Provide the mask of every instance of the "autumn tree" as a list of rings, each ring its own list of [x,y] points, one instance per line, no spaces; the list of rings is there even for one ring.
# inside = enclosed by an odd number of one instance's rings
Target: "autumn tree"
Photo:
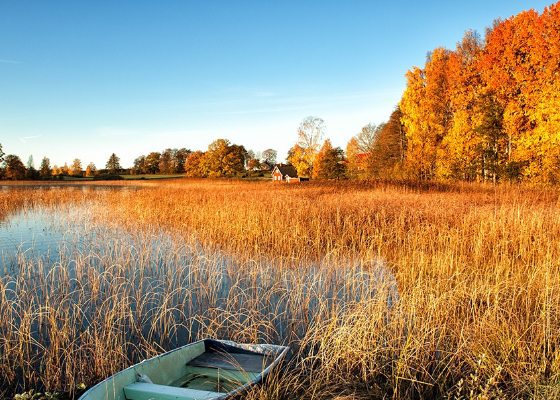
[[[403,114],[401,119],[406,129],[407,146],[405,162],[409,174],[413,177],[427,179],[436,177],[436,169],[438,152],[440,144],[447,133],[451,124],[452,112],[450,97],[448,72],[450,52],[442,48],[438,48],[428,55],[426,64],[424,69],[414,67],[406,73],[407,86],[399,106]]]
[[[27,162],[26,167],[26,173],[25,177],[28,179],[36,179],[40,176],[35,168],[35,165],[33,155],[30,155]]]
[[[69,168],[66,162],[65,163],[62,167],[61,166],[60,172],[61,170],[60,175],[68,176],[69,174]]]
[[[224,160],[224,172],[226,176],[235,176],[241,174],[245,172],[245,165],[246,151],[243,145],[234,145],[229,146],[226,156]]]
[[[503,129],[508,142],[504,155],[506,170],[511,172],[519,169],[519,173],[531,181],[541,183],[555,183],[560,181],[560,122],[557,111],[560,104],[559,84],[560,62],[559,5],[551,5],[540,15],[534,10],[525,11],[504,21],[500,21],[488,32],[483,60],[484,66],[482,70],[488,89],[494,93],[503,110]]]
[[[92,162],[90,162],[86,168],[86,177],[93,177],[97,173],[97,169],[94,163]]]
[[[507,171],[507,166],[506,168],[508,139],[503,127],[503,115],[504,111],[500,103],[496,97],[492,92],[485,92],[477,102],[474,131],[479,139],[479,143],[476,150],[479,157],[478,168],[480,176],[485,180],[491,180],[495,184],[502,173]]]
[[[346,148],[346,161],[347,159],[346,173],[348,178],[355,179],[359,177],[362,172],[360,162],[360,151],[358,141],[355,135],[348,141]]]
[[[376,175],[376,168],[377,168],[375,151],[379,136],[383,128],[384,124],[377,125],[370,123],[362,128],[361,132],[356,137],[359,153],[358,161],[362,170],[363,170],[365,177],[371,178]]]
[[[375,124],[370,123],[362,128],[360,132],[356,137],[359,148],[361,152],[370,154],[373,153],[377,139],[382,127]]]
[[[273,149],[267,149],[262,152],[261,161],[265,162],[271,165],[275,165],[277,161],[277,151]]]
[[[428,111],[425,103],[426,93],[426,80],[425,73],[421,68],[413,67],[412,70],[407,71],[406,76],[407,84],[399,106],[403,113],[402,121],[405,126],[407,141],[409,145],[406,157],[406,167],[408,175],[415,178],[426,178],[432,174],[435,163],[437,148],[435,137],[429,126],[427,117]]]
[[[19,157],[15,155],[7,155],[4,159],[3,163],[4,167],[4,175],[7,179],[16,180],[20,180],[24,178],[26,174],[26,170],[25,166]]]
[[[132,173],[136,175],[137,175],[141,174],[145,172],[146,160],[146,156],[142,155],[141,155],[134,160],[132,169]]]
[[[555,184],[560,182],[560,120],[558,112],[560,105],[560,22],[560,4],[553,4],[540,14],[534,10],[524,11],[505,20],[497,20],[487,29],[484,41],[474,31],[468,31],[455,50],[436,49],[429,57],[423,69],[414,68],[407,73],[407,87],[400,102],[408,143],[405,162],[411,176],[495,181],[524,179],[541,184]]]
[[[213,177],[222,176],[221,163],[226,151],[229,141],[223,139],[219,139],[209,144],[207,152],[204,153],[204,157],[200,160],[199,166],[202,176],[207,177]]]
[[[50,166],[50,162],[49,158],[45,157],[43,157],[40,168],[39,172],[40,176],[44,179],[47,179],[51,177],[52,173],[51,167]]]
[[[376,154],[379,150],[378,145],[380,135],[385,125],[384,123],[378,125],[370,123],[362,128],[361,132],[352,138],[347,145],[347,170],[348,176],[354,178],[359,177],[370,178],[377,175],[380,167],[378,160],[378,155]]]
[[[185,148],[178,149],[180,150],[174,149],[173,152],[172,163],[173,173],[177,173],[179,174],[185,172],[184,169],[184,165],[188,156],[191,152],[191,151]]]
[[[221,162],[225,154],[226,148],[229,142],[224,139],[219,139],[208,146],[208,151],[205,152],[202,158],[199,163],[199,167],[201,176],[206,177],[218,177],[222,176]]]
[[[344,159],[344,151],[339,147],[333,148],[331,141],[327,139],[316,155],[315,162],[315,166],[313,170],[313,178],[318,179],[339,179],[343,177],[345,172]]]
[[[173,159],[173,150],[169,148],[163,151],[160,156],[159,161],[159,172],[163,174],[171,174],[174,172]]]
[[[115,174],[119,172],[121,170],[120,159],[121,158],[117,157],[115,153],[112,153],[109,159],[106,164],[106,168],[110,174]]]
[[[161,153],[157,152],[150,152],[146,157],[144,167],[144,172],[148,174],[156,174],[160,172],[159,167],[160,169],[160,161]]]
[[[386,178],[393,177],[400,177],[402,173],[402,168],[404,161],[405,154],[407,146],[404,132],[404,128],[401,121],[402,113],[398,107],[392,113],[388,122],[380,125],[374,148],[372,161],[373,161],[372,169],[375,171],[377,176]]]
[[[449,50],[441,47],[436,49],[429,55],[426,63],[424,72],[426,77],[425,86],[427,97],[426,99],[428,107],[430,128],[434,131],[436,145],[439,144],[447,134],[451,125],[453,114],[451,99],[449,72],[449,63],[452,52]]]
[[[293,166],[297,170],[298,176],[307,177],[311,176],[311,170],[308,158],[304,148],[302,148],[299,144],[295,144],[288,152],[287,159],[288,163]]]
[[[479,151],[481,147],[480,137],[476,134],[475,127],[477,118],[475,114],[477,105],[483,90],[483,84],[480,71],[480,60],[483,50],[483,43],[479,34],[475,30],[466,32],[461,42],[457,43],[456,51],[450,53],[448,64],[448,75],[451,107],[453,114],[449,128],[441,143],[438,161],[438,172],[440,176],[456,179],[473,180],[479,176],[481,155]]]
[[[523,94],[527,96],[527,101],[530,111],[528,116],[532,134],[525,136],[518,146],[518,151],[526,153],[522,159],[513,161],[529,162],[529,168],[524,168],[524,173],[532,180],[540,183],[553,184],[560,184],[560,113],[560,50],[560,2],[546,8],[534,23],[533,32],[530,36],[532,51],[531,62],[520,80],[528,80],[531,84],[532,89],[524,89]]]
[[[0,164],[4,161],[4,157],[5,153],[3,151],[1,143],[0,144]]]
[[[184,164],[184,171],[187,177],[204,177],[201,167],[201,163],[204,157],[204,152],[200,151],[190,153],[191,154],[187,155],[186,160]]]
[[[245,172],[246,149],[242,146],[232,144],[226,139],[218,139],[210,144],[200,163],[201,175],[208,177],[216,177],[233,176]]]
[[[250,159],[249,159],[247,163],[247,167],[246,168],[250,170],[255,170],[259,169],[260,165],[260,161],[258,159],[254,158]]]
[[[324,122],[321,118],[309,116],[303,119],[298,129],[298,135],[297,148],[293,148],[302,154],[298,154],[300,168],[296,167],[300,176],[308,176],[312,173],[315,156],[319,149],[320,143],[324,135]]]
[[[69,174],[72,176],[82,176],[82,165],[80,160],[76,158],[73,162],[69,170]]]

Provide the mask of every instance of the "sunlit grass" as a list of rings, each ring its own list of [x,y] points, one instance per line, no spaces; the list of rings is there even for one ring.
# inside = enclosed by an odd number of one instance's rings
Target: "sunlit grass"
[[[183,342],[207,336],[250,342],[290,343],[297,351],[287,372],[249,394],[251,398],[455,398],[498,397],[553,398],[560,391],[560,318],[560,256],[559,191],[512,186],[424,184],[416,182],[338,182],[279,185],[263,182],[177,180],[164,182],[120,183],[130,190],[36,190],[30,187],[14,187],[0,193],[0,219],[15,211],[39,206],[63,209],[69,205],[82,205],[88,210],[74,222],[96,234],[69,243],[56,263],[21,256],[17,276],[0,278],[0,373],[4,385],[26,389],[42,385],[49,390],[65,390],[80,382],[93,383],[137,360],[154,355]]]

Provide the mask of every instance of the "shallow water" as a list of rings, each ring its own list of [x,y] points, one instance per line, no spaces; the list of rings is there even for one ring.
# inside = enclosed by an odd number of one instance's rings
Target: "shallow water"
[[[147,357],[146,349],[168,350],[200,338],[209,337],[253,343],[291,344],[301,339],[317,319],[324,321],[382,293],[382,300],[390,304],[398,298],[396,282],[381,260],[372,260],[365,266],[352,261],[334,264],[327,262],[286,267],[272,259],[249,262],[242,262],[223,252],[201,247],[193,237],[142,226],[132,231],[123,229],[113,215],[107,218],[102,204],[75,204],[29,208],[12,214],[0,223],[0,288],[4,297],[4,321],[0,321],[0,337],[17,337],[25,331],[31,336],[34,344],[24,356],[36,360],[39,369],[42,355],[53,346],[62,348],[69,342],[84,360],[91,356],[84,350],[91,346],[91,337],[105,337],[122,343],[128,360],[137,361]],[[61,329],[65,329],[63,337],[70,341],[61,344]]]
[[[5,220],[0,222],[0,267],[0,276],[9,268],[15,264],[21,256],[43,258],[56,257],[58,252],[58,247],[64,236],[64,228],[63,223],[67,221],[62,220],[51,212],[40,209],[28,211],[22,211],[10,216]]]
[[[124,232],[117,225],[111,227],[94,222],[97,209],[88,204],[52,208],[40,207],[14,213],[0,223],[0,275],[6,278],[21,275],[47,274],[51,268],[63,268],[70,278],[89,275],[88,269],[99,274],[120,266],[119,276],[130,280],[138,289],[160,292],[164,283],[185,289],[200,290],[201,285],[209,285],[213,288],[207,294],[191,298],[190,310],[202,310],[205,306],[224,307],[230,304],[233,293],[252,299],[263,297],[273,297],[282,305],[282,297],[297,289],[298,293],[310,308],[307,313],[314,314],[313,307],[329,298],[328,302],[354,302],[373,296],[380,285],[396,285],[392,276],[381,260],[373,260],[368,266],[354,265],[326,265],[322,263],[303,265],[291,270],[276,269],[272,259],[267,265],[241,265],[226,254],[219,252],[207,253],[192,240],[185,242],[184,238],[162,231]],[[282,288],[277,296],[266,293],[269,288]],[[281,313],[286,311],[280,307],[274,312]]]

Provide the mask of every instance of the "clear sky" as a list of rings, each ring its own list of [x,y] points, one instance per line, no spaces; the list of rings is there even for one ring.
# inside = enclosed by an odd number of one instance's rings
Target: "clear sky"
[[[387,120],[405,89],[404,73],[413,66],[423,66],[427,52],[439,46],[453,48],[467,30],[476,29],[482,34],[495,18],[504,18],[532,8],[540,12],[553,1],[528,0],[412,1],[310,1],[176,0],[156,1],[130,0],[114,1],[0,0],[0,142],[5,153],[18,155],[25,164],[32,154],[37,168],[44,156],[59,166],[79,158],[84,168],[90,162],[103,169],[112,152],[120,156],[122,167],[130,167],[136,157],[168,148],[203,150],[214,140],[222,137],[257,152],[271,147],[279,152],[278,161],[284,161],[288,149],[296,142],[299,123],[307,116],[319,116],[325,121],[325,137],[341,148],[368,123],[378,124]]]

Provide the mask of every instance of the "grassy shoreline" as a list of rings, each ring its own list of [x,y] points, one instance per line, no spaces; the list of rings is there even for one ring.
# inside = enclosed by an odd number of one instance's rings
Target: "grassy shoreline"
[[[144,322],[152,324],[151,337],[164,337],[186,322],[177,316],[192,303],[192,293],[177,289],[173,281],[177,275],[210,283],[203,297],[208,300],[200,335],[233,337],[251,341],[273,338],[296,344],[300,351],[286,374],[251,394],[249,398],[543,398],[552,398],[560,393],[560,267],[560,206],[558,190],[513,186],[386,181],[364,182],[309,182],[304,185],[275,185],[269,182],[221,181],[183,179],[137,183],[143,190],[77,191],[73,193],[45,191],[38,193],[28,186],[0,193],[0,218],[18,207],[54,207],[83,202],[91,209],[89,224],[113,228],[142,238],[165,231],[184,247],[193,238],[212,255],[227,254],[232,263],[227,273],[236,282],[254,282],[245,289],[225,296],[226,305],[217,305],[212,287],[217,276],[205,275],[192,263],[160,277],[166,306]],[[131,300],[123,303],[115,329],[103,328],[108,321],[98,316],[96,335],[80,353],[80,363],[63,365],[64,372],[55,368],[56,361],[69,361],[48,346],[52,368],[36,378],[50,390],[64,390],[81,381],[90,384],[126,364],[131,356],[117,352],[126,338],[118,328],[142,301],[134,298],[134,281],[125,281],[135,259],[123,243],[118,251],[98,256],[112,275],[96,275],[88,258],[70,260],[83,266],[84,285],[90,288],[82,306],[98,299],[113,305],[123,286],[105,286],[107,293],[98,290],[110,279],[124,279]],[[309,264],[320,265],[316,280],[342,293],[354,293],[364,287],[359,274],[340,279],[336,275],[360,265],[360,273],[366,273],[381,259],[398,284],[398,300],[390,297],[391,281],[380,281],[376,292],[356,301],[333,307],[332,298],[307,292],[305,284],[287,287],[285,281],[304,281],[305,272],[299,266]],[[27,303],[6,301],[7,283],[0,281],[1,314],[25,319],[52,318],[47,336],[55,333],[82,341],[87,337],[72,326],[75,315],[37,313],[31,293]],[[6,323],[0,327],[0,370],[5,374],[14,365],[7,356],[26,352],[29,334]],[[283,315],[291,314],[288,323],[301,330],[285,338],[272,323],[275,317],[263,312],[275,301],[274,293],[291,299]],[[138,349],[138,354],[155,354],[163,348],[146,340]],[[70,292],[62,292],[55,298],[60,311],[70,307]],[[303,311],[317,303],[320,311],[310,316]],[[18,294],[33,292],[24,284]],[[30,365],[30,360],[20,359],[20,365]],[[110,182],[117,187],[129,182]],[[43,282],[45,290],[54,284]],[[27,260],[32,271],[34,260]]]

